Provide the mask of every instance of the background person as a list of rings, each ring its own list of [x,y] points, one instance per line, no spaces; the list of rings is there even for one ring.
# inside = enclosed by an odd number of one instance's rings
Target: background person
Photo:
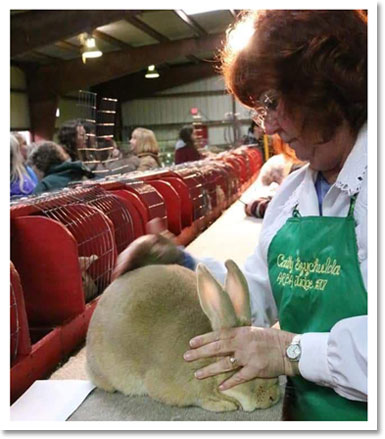
[[[273,135],[273,148],[276,154],[269,158],[263,165],[257,179],[249,189],[247,197],[248,200],[245,205],[245,211],[246,215],[259,218],[263,218],[267,208],[271,200],[284,180],[288,175],[301,167],[304,163],[297,159],[295,152],[276,135]]]
[[[191,348],[185,355],[186,362],[213,356],[213,363],[195,373],[198,380],[234,369],[234,374],[219,386],[219,391],[223,391],[250,379],[285,375],[289,377],[284,401],[283,420],[367,420],[367,126],[367,16],[362,11],[342,10],[267,10],[247,12],[233,32],[248,26],[251,36],[244,47],[236,49],[230,45],[234,34],[230,33],[223,55],[222,69],[228,89],[245,105],[257,110],[259,122],[268,135],[277,134],[294,149],[297,157],[308,164],[286,178],[270,204],[255,252],[246,262],[243,271],[248,281],[254,326],[230,329],[201,335],[190,341]],[[141,263],[141,252],[148,243],[155,241],[164,246],[164,256],[175,249],[175,245],[158,234],[134,242],[120,254],[114,276]],[[225,272],[223,265],[206,259],[205,264],[223,282]],[[181,249],[173,261],[181,264],[186,257]],[[266,327],[278,321],[274,328]]]
[[[132,151],[139,159],[139,165],[136,171],[144,171],[154,169],[161,167],[161,163],[159,157],[159,146],[152,130],[139,127],[133,131],[131,136],[130,143],[132,146]]]
[[[79,119],[75,119],[67,121],[61,125],[58,133],[58,137],[59,143],[69,155],[71,160],[74,161],[82,160],[84,156],[82,149],[87,148],[87,134],[83,124]]]
[[[68,186],[69,182],[79,181],[93,177],[93,173],[80,161],[71,161],[69,155],[62,146],[50,141],[44,141],[37,144],[33,150],[29,159],[31,164],[34,168],[40,180],[33,192],[35,194],[61,189]]]
[[[100,162],[97,166],[94,172],[101,176],[108,175],[122,174],[134,171],[139,167],[140,160],[136,155],[132,153],[129,145],[123,145],[119,148],[113,138],[107,137],[99,141],[98,147],[97,158]]]
[[[194,130],[191,125],[186,125],[180,130],[179,134],[179,138],[176,144],[174,163],[177,164],[193,161],[201,160],[203,157],[201,153],[198,150],[196,146]]]
[[[13,197],[30,195],[33,191],[38,181],[34,171],[28,166],[24,164],[25,160],[20,147],[20,144],[15,135],[10,134],[10,196]]]
[[[17,132],[12,132],[11,134],[15,136],[19,144],[20,151],[23,157],[24,161],[25,164],[28,158],[28,154],[29,150],[26,139],[25,138],[21,133]]]

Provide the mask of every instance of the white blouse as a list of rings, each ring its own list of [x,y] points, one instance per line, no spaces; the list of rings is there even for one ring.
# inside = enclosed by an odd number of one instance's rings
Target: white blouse
[[[300,372],[303,377],[320,385],[333,388],[339,395],[352,400],[367,401],[367,315],[340,320],[328,333],[307,333],[302,335],[301,343],[302,353],[299,365]],[[243,270],[249,285],[253,325],[268,327],[277,321],[277,311],[270,284],[268,272],[267,253],[271,240],[292,214],[293,207],[297,204],[302,216],[319,215],[318,199],[314,184],[317,173],[307,165],[288,176],[275,195],[266,212],[260,236],[260,241],[253,254],[246,260]],[[351,196],[358,192],[354,211],[359,263],[365,287],[367,287],[367,130],[366,124],[361,130],[354,146],[334,184],[330,188],[324,198],[322,205],[324,216],[346,217],[348,213]],[[224,282],[226,270],[222,264],[209,258],[201,259],[220,282]]]

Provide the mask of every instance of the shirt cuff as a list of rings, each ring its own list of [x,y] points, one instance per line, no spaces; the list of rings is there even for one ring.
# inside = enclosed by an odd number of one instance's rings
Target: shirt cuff
[[[195,270],[197,263],[196,261],[188,252],[184,251],[184,247],[183,246],[179,246],[177,247],[181,250],[182,256],[182,258],[179,264],[193,271],[195,271]]]
[[[303,378],[309,381],[314,382],[320,385],[328,387],[332,387],[332,377],[329,370],[327,358],[327,352],[329,333],[306,333],[301,336],[301,357],[299,363],[299,370]]]

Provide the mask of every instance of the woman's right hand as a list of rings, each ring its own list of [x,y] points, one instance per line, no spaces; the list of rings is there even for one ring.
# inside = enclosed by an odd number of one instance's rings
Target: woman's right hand
[[[148,234],[141,236],[134,241],[124,250],[118,256],[116,264],[112,274],[112,281],[126,272],[146,265],[155,264],[171,264],[180,262],[183,257],[183,253],[177,246],[174,241],[174,235],[166,230],[159,219],[154,219],[148,223],[146,228]]]

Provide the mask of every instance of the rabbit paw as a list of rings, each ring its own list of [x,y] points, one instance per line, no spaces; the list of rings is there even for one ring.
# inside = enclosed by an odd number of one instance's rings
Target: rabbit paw
[[[202,401],[201,402],[200,406],[206,410],[215,412],[219,412],[232,411],[239,409],[238,408],[237,404],[231,401],[226,400],[222,399],[209,398]]]

